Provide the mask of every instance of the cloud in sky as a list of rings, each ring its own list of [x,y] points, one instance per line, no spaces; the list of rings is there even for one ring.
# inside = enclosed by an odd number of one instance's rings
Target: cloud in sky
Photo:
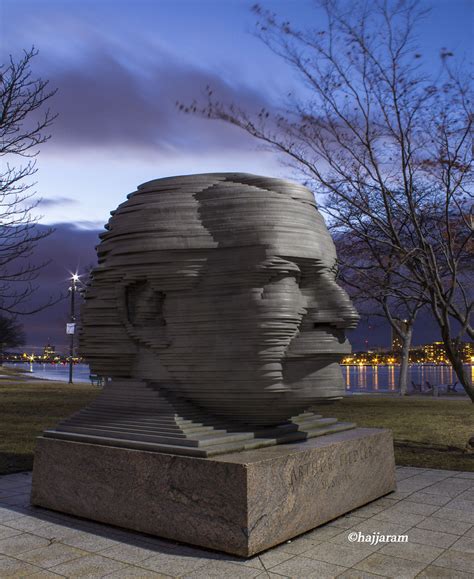
[[[48,208],[57,206],[74,205],[78,203],[77,200],[69,197],[56,197],[52,198],[42,198],[39,202],[40,208]]]
[[[258,150],[259,144],[243,131],[219,121],[213,121],[181,112],[176,105],[177,101],[187,103],[204,98],[206,86],[212,86],[214,96],[226,102],[235,102],[249,111],[272,107],[269,97],[262,91],[237,80],[222,77],[217,71],[178,59],[168,52],[142,41],[141,51],[148,56],[137,63],[135,52],[132,59],[126,46],[113,51],[96,38],[79,60],[71,60],[69,67],[55,67],[54,63],[44,60],[42,66],[51,86],[59,88],[50,105],[58,115],[51,130],[52,138],[42,149],[39,161],[38,193],[46,200],[39,206],[39,213],[45,217],[44,222],[52,223],[58,220],[104,221],[119,202],[141,182],[170,175],[218,171],[243,171],[280,176],[282,172],[275,154]],[[55,203],[54,198],[76,198],[77,206]]]
[[[223,123],[206,121],[178,113],[175,101],[187,102],[200,98],[206,85],[211,85],[217,98],[240,105],[244,109],[272,108],[277,94],[280,106],[286,89],[294,90],[295,84],[290,68],[252,35],[256,20],[249,10],[251,3],[199,1],[199,9],[195,0],[149,2],[145,0],[82,0],[3,0],[5,18],[11,24],[5,31],[6,41],[1,51],[18,50],[35,44],[39,48],[42,73],[60,90],[52,103],[60,116],[55,124],[50,149],[62,154],[85,147],[120,148],[139,155],[145,150],[151,150],[163,157],[188,155],[193,151],[196,158],[202,158],[218,150],[239,153],[256,144],[244,133]],[[425,45],[430,46],[429,30],[441,24],[450,36],[445,45],[466,37],[468,19],[458,16],[466,11],[466,0],[458,0],[448,13],[437,6],[432,19],[422,31]],[[263,4],[301,26],[322,20],[310,0],[268,0]],[[451,30],[456,23],[456,37]],[[435,42],[441,42],[437,33]]]
[[[97,51],[84,60],[65,70],[54,71],[49,75],[50,85],[59,89],[51,104],[58,116],[53,129],[53,136],[50,147],[56,148],[71,147],[115,147],[141,150],[149,148],[166,154],[189,151],[199,147],[201,154],[204,149],[211,150],[224,147],[235,150],[248,145],[249,138],[243,133],[217,122],[212,122],[186,115],[178,110],[176,102],[190,103],[195,99],[204,101],[205,86],[212,86],[216,97],[226,102],[235,102],[249,111],[271,106],[266,97],[259,91],[238,83],[231,85],[212,71],[174,60],[170,55],[157,53],[155,62],[144,70],[128,67],[115,55],[102,50]]]
[[[34,44],[40,51],[34,62],[33,72],[50,81],[50,87],[59,89],[49,104],[58,117],[51,129],[52,138],[42,148],[38,161],[39,170],[36,189],[44,201],[37,209],[45,224],[64,220],[105,223],[109,211],[141,182],[169,175],[219,171],[242,171],[281,176],[276,155],[258,150],[259,144],[236,127],[182,113],[176,106],[176,101],[187,103],[204,96],[205,87],[210,85],[218,97],[254,110],[271,104],[270,88],[281,81],[282,75],[271,74],[267,66],[260,70],[258,60],[253,58],[258,41],[249,35],[241,15],[249,16],[248,6],[235,5],[225,9],[204,2],[197,16],[191,9],[193,2],[185,2],[180,10],[175,3],[123,2],[67,2],[48,0],[5,0],[5,15],[10,23],[0,52],[17,54]],[[77,205],[55,202],[54,198],[76,198]]]
[[[221,78],[217,72],[175,58],[170,54],[155,47],[153,55],[143,62],[130,61],[126,48],[114,52],[97,40],[79,60],[72,60],[69,67],[55,67],[52,62],[42,61],[44,74],[58,91],[51,101],[51,109],[59,114],[51,129],[52,137],[43,147],[39,158],[38,193],[44,200],[37,209],[45,224],[64,220],[103,223],[112,209],[141,182],[170,175],[220,171],[245,171],[280,176],[276,155],[261,151],[257,152],[258,143],[236,127],[180,112],[175,102],[190,103],[204,94],[206,86],[212,86],[215,96],[227,102],[232,101],[254,111],[271,104],[261,91],[239,82]],[[74,206],[68,199],[77,201]]]

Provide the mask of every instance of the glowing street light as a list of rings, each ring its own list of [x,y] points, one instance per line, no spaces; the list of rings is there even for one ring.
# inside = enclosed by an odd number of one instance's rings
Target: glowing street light
[[[70,337],[69,367],[69,378],[68,383],[71,384],[73,383],[73,366],[74,344],[74,337],[76,325],[75,306],[75,294],[77,290],[77,285],[80,279],[80,277],[77,273],[73,273],[70,279],[72,283],[69,289],[71,298],[70,301],[70,319],[66,326],[66,332]]]

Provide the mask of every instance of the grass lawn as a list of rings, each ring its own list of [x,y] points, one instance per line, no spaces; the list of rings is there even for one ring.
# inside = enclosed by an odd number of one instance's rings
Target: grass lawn
[[[327,416],[334,416],[342,420],[354,422],[360,426],[389,428],[394,432],[396,463],[402,465],[459,470],[474,471],[474,455],[462,452],[467,440],[474,435],[474,407],[469,401],[366,396],[352,396],[330,406],[318,408],[318,412]],[[70,384],[37,380],[31,380],[14,372],[1,367],[0,382],[0,474],[32,469],[35,439],[44,429],[56,425],[58,421],[83,407],[97,395],[100,390],[87,384]]]
[[[87,384],[75,384],[71,385],[60,382],[21,379],[17,378],[18,374],[7,372],[12,375],[11,380],[3,377],[0,381],[0,474],[28,470],[32,470],[35,439],[45,429],[56,425],[59,420],[82,408],[97,395],[98,389]],[[7,374],[2,367],[2,375]]]
[[[395,444],[395,457],[397,465],[455,470],[474,471],[474,455],[463,452],[469,438],[474,436],[474,405],[468,400],[423,399],[411,397],[358,395],[348,397],[336,403],[318,409],[319,413],[346,421],[353,422],[362,427],[382,427],[392,430]]]

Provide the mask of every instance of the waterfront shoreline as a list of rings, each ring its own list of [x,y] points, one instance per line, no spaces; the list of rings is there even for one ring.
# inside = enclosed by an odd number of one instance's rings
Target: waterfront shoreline
[[[445,365],[419,364],[411,364],[409,368],[408,387],[408,395],[412,397],[416,395],[423,399],[434,397],[452,399],[465,398],[467,395],[458,381],[452,367]],[[355,394],[399,395],[398,385],[399,365],[362,365],[341,365],[341,369],[346,388],[346,394],[350,395]],[[69,365],[54,365],[49,363],[7,362],[2,367],[17,371],[32,379],[39,379],[51,381],[68,381]],[[87,364],[79,363],[74,365],[73,372],[73,381],[83,383],[90,383],[90,370]],[[457,391],[446,394],[447,386],[456,384]],[[471,380],[474,381],[474,368],[473,364],[466,364],[471,369],[470,374]],[[433,392],[433,385],[438,392],[438,397]],[[426,390],[420,394],[419,388]]]

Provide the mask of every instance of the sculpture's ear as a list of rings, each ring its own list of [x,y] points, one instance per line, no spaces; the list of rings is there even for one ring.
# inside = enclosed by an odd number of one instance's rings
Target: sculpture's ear
[[[119,306],[121,320],[131,338],[151,349],[161,349],[168,346],[168,341],[166,337],[166,321],[164,313],[164,305],[166,297],[164,293],[156,290],[147,279],[142,279],[122,284],[120,289]]]
[[[135,282],[125,287],[125,305],[127,321],[134,327],[164,326],[166,323],[163,313],[163,308],[165,297],[164,292],[155,291],[147,281],[144,280]]]

